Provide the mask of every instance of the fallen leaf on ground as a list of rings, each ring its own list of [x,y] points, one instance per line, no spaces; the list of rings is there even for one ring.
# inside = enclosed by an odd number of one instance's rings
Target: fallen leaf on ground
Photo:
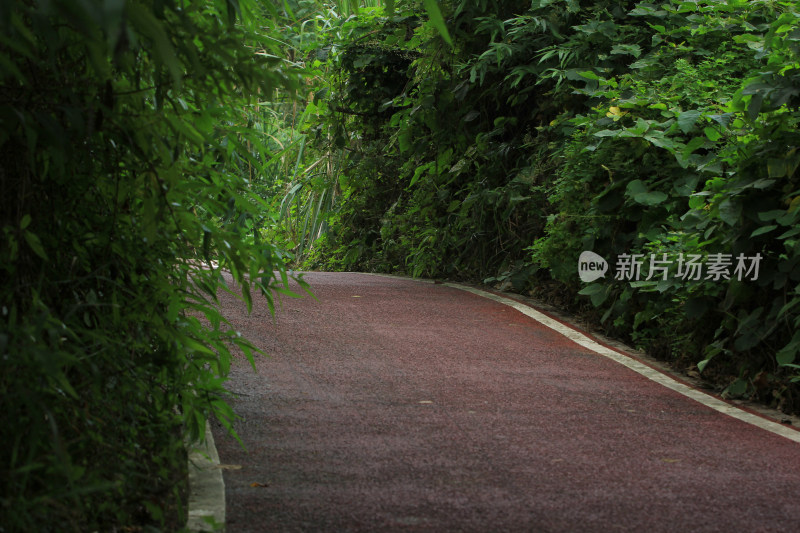
[[[249,485],[252,487],[267,487],[270,485],[257,482],[254,482]]]

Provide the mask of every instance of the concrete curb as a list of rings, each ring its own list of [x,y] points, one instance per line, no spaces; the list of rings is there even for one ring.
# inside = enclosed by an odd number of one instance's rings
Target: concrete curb
[[[189,486],[188,519],[185,530],[193,533],[210,531],[221,532],[225,531],[225,487],[222,472],[219,466],[220,461],[209,423],[207,421],[204,442],[191,445],[189,451]]]

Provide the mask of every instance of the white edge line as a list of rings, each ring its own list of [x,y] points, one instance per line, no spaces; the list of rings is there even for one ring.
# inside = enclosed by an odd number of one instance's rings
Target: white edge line
[[[444,283],[443,285],[475,294],[509,306],[549,328],[561,334],[579,345],[620,364],[653,381],[719,412],[796,442],[800,444],[800,432],[741,409],[717,398],[688,386],[649,366],[602,345],[577,330],[543,314],[532,307],[508,298],[477,289],[453,283]]]

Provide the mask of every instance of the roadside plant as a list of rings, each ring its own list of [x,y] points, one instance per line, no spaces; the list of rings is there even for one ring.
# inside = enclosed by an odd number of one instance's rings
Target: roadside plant
[[[0,4],[0,292],[0,394],[4,401],[0,423],[0,522],[4,531],[108,531],[126,527],[179,529],[185,509],[184,440],[201,438],[207,416],[215,416],[228,426],[232,414],[222,385],[234,353],[242,352],[251,359],[256,349],[229,327],[214,305],[219,290],[236,291],[249,308],[253,291],[263,294],[274,308],[275,293],[289,294],[284,253],[272,244],[253,239],[253,231],[269,210],[268,202],[250,187],[269,163],[248,120],[256,103],[297,87],[301,71],[285,60],[269,34],[268,13],[257,3],[241,1],[163,2],[136,0],[117,2],[55,0],[48,2],[11,1]]]

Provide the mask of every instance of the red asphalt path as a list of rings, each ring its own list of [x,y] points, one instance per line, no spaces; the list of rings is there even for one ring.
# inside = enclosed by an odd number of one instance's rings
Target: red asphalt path
[[[317,298],[285,299],[274,322],[261,301],[248,316],[242,304],[227,295],[222,302],[224,314],[240,332],[272,356],[257,359],[258,374],[243,359],[235,362],[227,387],[239,396],[231,403],[242,419],[234,425],[248,451],[217,427],[213,427],[226,483],[227,532],[463,531],[588,532],[630,531],[659,532],[800,532],[800,444],[711,409],[579,345],[506,305],[451,287],[365,274],[310,273],[305,276]]]

